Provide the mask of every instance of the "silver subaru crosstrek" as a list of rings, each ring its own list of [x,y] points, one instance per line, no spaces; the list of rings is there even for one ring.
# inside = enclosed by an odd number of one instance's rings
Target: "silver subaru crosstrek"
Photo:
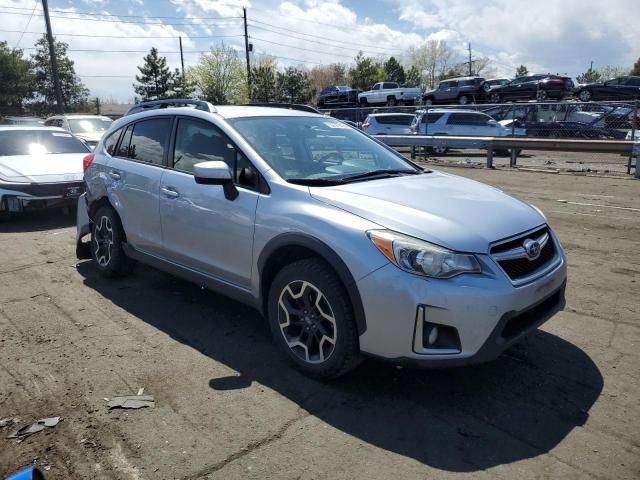
[[[335,119],[303,111],[251,106],[213,106],[205,102],[192,102],[197,108],[160,108],[152,102],[144,111],[116,120],[92,154],[84,158],[86,193],[79,199],[77,257],[92,258],[98,270],[109,278],[129,273],[135,261],[146,263],[256,307],[268,320],[276,343],[298,369],[317,378],[337,377],[355,366],[366,355],[426,366],[452,366],[489,361],[563,308],[567,263],[557,238],[538,209],[497,189],[464,178],[422,168],[367,135]]]

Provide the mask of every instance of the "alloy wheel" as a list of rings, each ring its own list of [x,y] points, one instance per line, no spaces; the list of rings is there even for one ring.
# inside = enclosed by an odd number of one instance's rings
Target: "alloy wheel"
[[[281,292],[278,303],[278,320],[281,332],[289,348],[294,354],[307,363],[316,364],[325,362],[334,352],[337,339],[337,329],[335,317],[329,302],[323,293],[314,285],[306,281],[296,280],[288,284]]]
[[[111,220],[106,216],[101,216],[95,226],[93,238],[95,258],[99,265],[103,267],[107,266],[111,260],[112,249],[114,244],[114,234]]]

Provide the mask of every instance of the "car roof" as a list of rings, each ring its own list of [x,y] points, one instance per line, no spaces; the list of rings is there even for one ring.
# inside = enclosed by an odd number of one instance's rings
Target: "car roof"
[[[431,108],[427,110],[422,110],[419,112],[424,113],[464,113],[479,114],[488,115],[481,111],[469,109],[464,109],[444,108]]]
[[[452,81],[466,80],[470,80],[475,79],[484,80],[484,77],[476,76],[465,76],[461,77],[457,77],[449,78],[441,80],[441,82]]]
[[[415,114],[414,113],[400,112],[392,113],[394,112],[388,112],[384,113],[372,113],[368,115],[371,116],[379,117],[388,116],[395,116],[400,115],[415,116]]]
[[[40,126],[18,125],[0,125],[0,131],[15,130],[33,130],[56,131],[61,131],[66,133],[70,133],[60,127]]]
[[[63,114],[61,115],[54,115],[47,118],[47,120],[57,118],[78,119],[95,118],[106,119],[110,120],[110,118],[106,116],[101,115],[89,114]]]

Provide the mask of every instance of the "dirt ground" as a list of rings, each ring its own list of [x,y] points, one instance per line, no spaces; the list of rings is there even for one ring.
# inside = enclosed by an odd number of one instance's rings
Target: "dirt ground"
[[[637,479],[640,475],[640,255],[640,182],[631,179],[534,173],[521,171],[450,168],[453,173],[488,182],[539,206],[559,235],[569,257],[568,307],[532,336],[489,364],[471,368],[444,370],[411,370],[369,361],[337,382],[325,384],[307,379],[291,369],[275,349],[265,321],[250,308],[149,268],[140,267],[129,278],[110,281],[98,278],[90,262],[78,263],[74,256],[74,217],[60,214],[28,215],[0,226],[0,417],[20,417],[20,426],[43,417],[61,415],[65,420],[20,442],[6,438],[16,427],[0,427],[0,477],[36,460],[50,479],[337,479],[544,478],[548,477]],[[141,387],[156,400],[155,408],[107,411],[105,398],[136,393]]]

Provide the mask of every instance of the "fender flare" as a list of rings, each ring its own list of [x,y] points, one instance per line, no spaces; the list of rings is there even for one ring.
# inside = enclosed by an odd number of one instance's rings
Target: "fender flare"
[[[295,246],[309,249],[329,264],[334,270],[345,287],[353,308],[359,337],[366,331],[366,320],[361,297],[356,282],[346,264],[334,250],[322,241],[312,236],[303,233],[295,232],[291,232],[278,235],[269,241],[265,246],[260,254],[257,264],[259,277],[260,293],[259,305],[263,305],[264,299],[262,296],[263,287],[262,282],[264,269],[271,256],[280,248]]]

